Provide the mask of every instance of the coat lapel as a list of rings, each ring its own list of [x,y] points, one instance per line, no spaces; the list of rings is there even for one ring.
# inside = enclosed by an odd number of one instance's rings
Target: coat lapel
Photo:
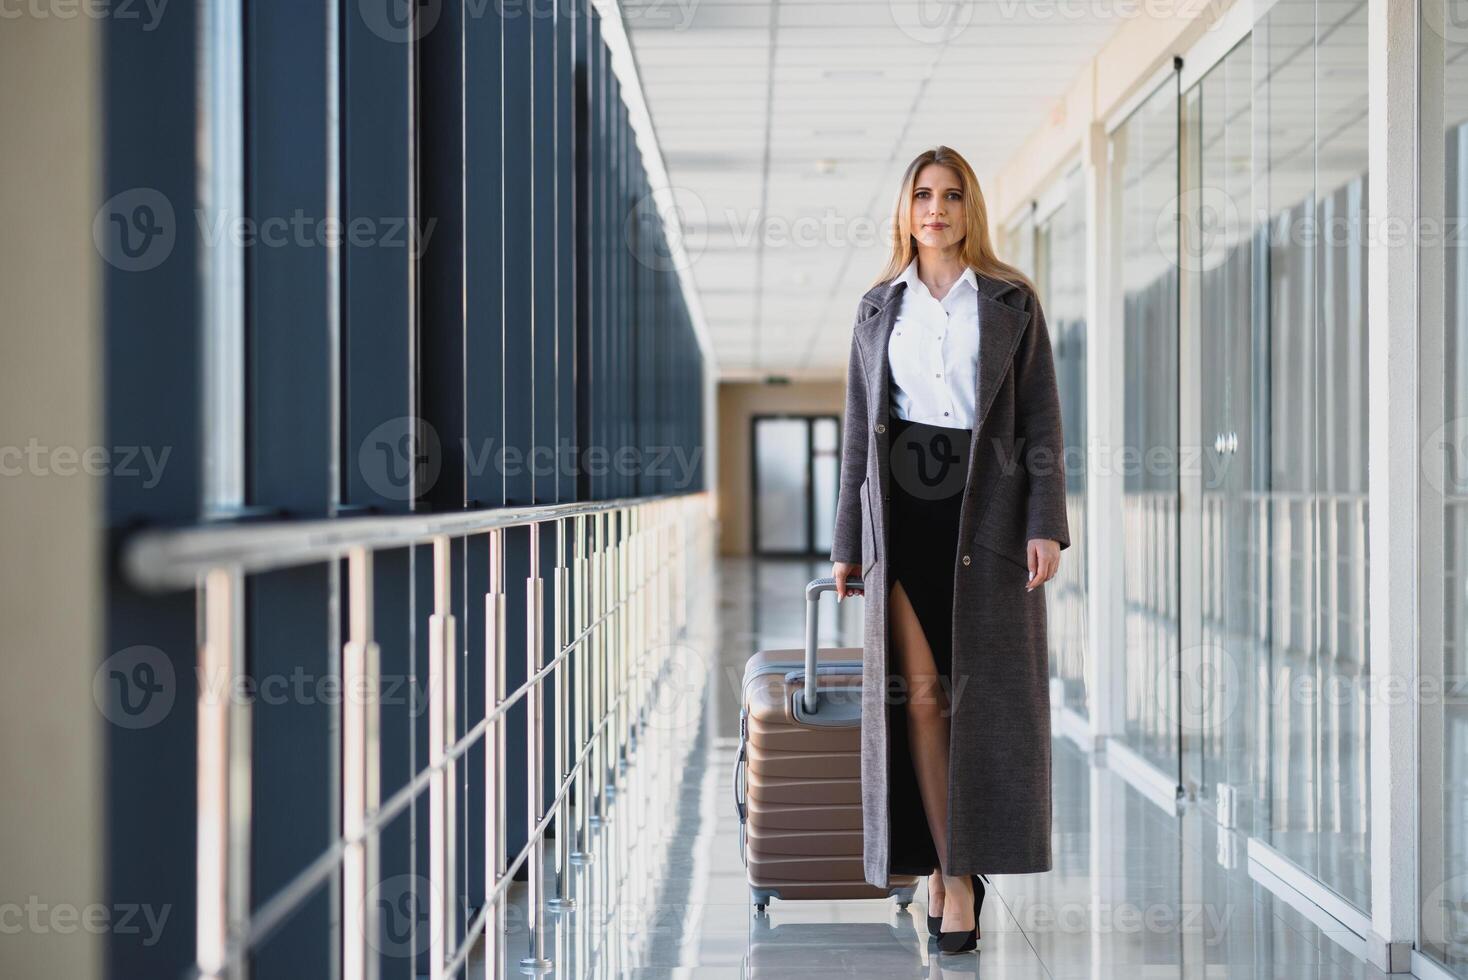
[[[973,433],[975,439],[987,418],[989,411],[1015,355],[1019,340],[1030,320],[1030,313],[1010,305],[987,293],[981,288],[977,298],[980,335],[980,348],[975,397],[975,414]],[[981,287],[986,277],[980,277]]]
[[[873,422],[885,421],[887,413],[888,381],[889,371],[887,346],[899,306],[898,298],[906,283],[897,280],[869,293],[868,300],[876,306],[876,311],[864,319],[855,327],[861,342],[868,387],[868,410]]]

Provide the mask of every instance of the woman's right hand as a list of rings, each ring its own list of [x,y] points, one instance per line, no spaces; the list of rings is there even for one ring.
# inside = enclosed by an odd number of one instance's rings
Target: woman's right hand
[[[835,580],[838,602],[847,595],[864,595],[859,578],[861,569],[860,564],[852,563],[837,562],[833,564],[831,577]],[[857,585],[851,588],[847,588],[848,577],[858,579]]]

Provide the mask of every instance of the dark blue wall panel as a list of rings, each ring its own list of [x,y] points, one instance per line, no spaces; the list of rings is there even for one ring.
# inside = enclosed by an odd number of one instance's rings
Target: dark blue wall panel
[[[246,251],[246,481],[248,503],[279,516],[316,517],[332,514],[339,499],[337,414],[339,347],[337,256],[319,231],[338,211],[338,180],[332,146],[337,137],[330,76],[338,69],[334,15],[325,5],[247,4],[245,28],[245,209],[263,233]],[[336,569],[318,565],[253,576],[246,583],[245,641],[247,670],[260,690],[289,690],[281,697],[256,697],[252,711],[252,769],[251,906],[258,909],[339,836],[339,702],[322,694],[321,680],[339,675],[340,630],[332,615],[337,595]],[[257,975],[332,975],[337,957],[332,888],[322,887],[255,952]],[[270,239],[264,229],[292,221],[291,233]],[[298,214],[305,217],[305,234],[294,223]]]
[[[237,366],[245,394],[245,509],[238,517],[351,519],[358,514],[446,511],[697,489],[703,480],[676,481],[681,464],[701,452],[703,365],[655,210],[621,93],[588,0],[504,9],[464,0],[418,5],[418,24],[378,16],[374,4],[307,5],[263,1],[244,4],[244,217],[284,229],[284,239],[245,248],[244,348]],[[105,21],[106,197],[139,191],[166,202],[176,233],[168,255],[145,271],[106,270],[108,442],[170,452],[158,486],[110,476],[106,507],[114,535],[148,524],[192,524],[204,519],[199,243],[192,224],[198,184],[198,25],[194,8],[176,8],[146,31],[137,20]],[[143,645],[172,679],[173,707],[146,728],[108,727],[108,835],[110,900],[172,906],[162,941],[146,946],[126,934],[108,936],[107,969],[115,977],[180,975],[194,956],[195,596],[140,596],[115,573],[109,581],[108,651]],[[339,833],[339,700],[307,694],[255,703],[251,903],[256,908],[330,846]],[[427,618],[433,607],[429,548],[379,554],[373,610],[384,675],[382,789],[388,796],[427,764]],[[322,565],[253,576],[245,584],[245,668],[256,681],[304,678],[313,684],[337,677],[346,623],[342,568]],[[484,717],[488,545],[484,537],[454,544],[452,610],[458,622],[458,732]],[[340,967],[336,881],[328,881],[252,954],[255,975],[333,977]],[[459,822],[458,921],[465,924],[484,897],[483,752],[464,758],[455,805]],[[507,533],[507,683],[525,678],[527,530]],[[426,793],[383,833],[381,876],[419,882],[426,858]],[[384,978],[428,971],[412,931],[426,924],[426,900],[396,893],[394,936],[379,950]],[[525,703],[509,714],[507,836],[512,856],[527,839]],[[545,657],[551,656],[555,530],[545,528],[540,559],[547,597]],[[546,749],[559,722],[546,702]],[[546,800],[558,774],[546,763]],[[346,236],[329,245],[333,219]]]

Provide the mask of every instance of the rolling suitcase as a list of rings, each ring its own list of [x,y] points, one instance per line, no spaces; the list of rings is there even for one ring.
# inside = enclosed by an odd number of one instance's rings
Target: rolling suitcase
[[[896,897],[904,909],[912,901],[917,878],[893,875],[890,889],[879,889],[864,880],[860,761],[862,648],[817,649],[818,606],[821,594],[835,589],[834,578],[812,580],[806,587],[805,649],[763,650],[749,659],[743,676],[739,747],[734,770],[734,798],[741,824],[740,843],[754,906],[762,912],[771,898],[798,900]],[[847,586],[859,586],[861,581],[849,578]]]

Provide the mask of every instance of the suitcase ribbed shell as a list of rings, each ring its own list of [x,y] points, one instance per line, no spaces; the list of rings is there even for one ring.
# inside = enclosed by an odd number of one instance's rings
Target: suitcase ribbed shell
[[[860,703],[862,651],[859,647],[819,650],[819,665],[853,667],[854,673],[821,677],[822,705],[846,705],[847,722],[834,726],[818,726],[795,721],[794,700],[803,693],[803,678],[786,683],[785,674],[802,668],[804,655],[802,650],[765,650],[749,660],[744,681],[745,799],[745,857],[751,889],[769,891],[784,899],[879,898],[915,886],[916,878],[894,876],[890,889],[878,889],[864,881],[860,762]]]

